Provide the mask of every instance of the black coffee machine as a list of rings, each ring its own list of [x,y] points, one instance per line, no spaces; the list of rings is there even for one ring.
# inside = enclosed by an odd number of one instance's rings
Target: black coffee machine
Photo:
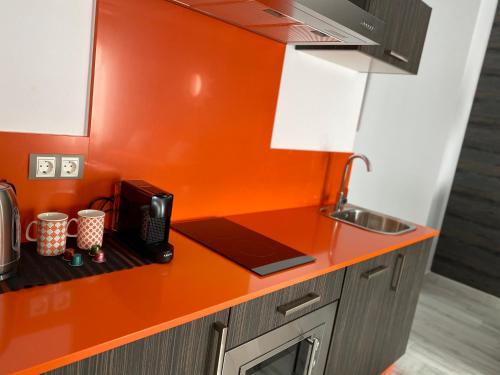
[[[158,188],[142,180],[129,180],[121,182],[119,204],[118,227],[118,232],[121,238],[137,251],[143,254],[155,262],[160,263],[168,263],[173,257],[173,247],[169,242],[169,233],[173,202],[173,195]]]

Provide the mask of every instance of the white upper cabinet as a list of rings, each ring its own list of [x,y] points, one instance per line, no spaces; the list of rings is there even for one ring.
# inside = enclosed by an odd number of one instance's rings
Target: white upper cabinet
[[[367,77],[367,73],[361,73],[348,69],[295,49],[293,45],[287,45],[274,124],[271,147],[278,149],[287,149],[321,151],[352,152],[363,100]]]
[[[94,16],[95,0],[0,0],[0,131],[73,135],[87,135],[87,127]]]

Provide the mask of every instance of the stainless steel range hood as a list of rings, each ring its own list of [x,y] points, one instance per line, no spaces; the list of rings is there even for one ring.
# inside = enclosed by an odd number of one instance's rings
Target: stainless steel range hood
[[[285,43],[307,45],[371,45],[380,43],[385,23],[348,0],[245,0],[169,0],[195,10],[270,38]]]

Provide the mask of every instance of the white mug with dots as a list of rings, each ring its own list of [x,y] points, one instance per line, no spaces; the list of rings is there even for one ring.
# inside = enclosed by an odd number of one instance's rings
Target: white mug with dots
[[[79,249],[89,250],[92,246],[97,245],[102,246],[104,230],[104,226],[105,212],[99,210],[89,209],[78,211],[78,218],[71,219],[68,224],[74,221],[77,222],[78,227],[76,235],[67,235],[71,237],[77,237],[77,245]]]

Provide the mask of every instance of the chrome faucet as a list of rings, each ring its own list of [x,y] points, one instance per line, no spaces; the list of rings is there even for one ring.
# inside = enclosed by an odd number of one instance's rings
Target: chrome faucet
[[[341,183],[340,191],[338,195],[337,204],[336,202],[335,212],[339,212],[342,211],[344,206],[347,202],[347,195],[344,190],[345,190],[345,184],[349,170],[349,167],[352,163],[354,159],[359,159],[363,160],[366,166],[367,171],[371,173],[372,169],[371,164],[369,160],[365,155],[361,154],[352,154],[348,159],[345,164],[343,176]]]

